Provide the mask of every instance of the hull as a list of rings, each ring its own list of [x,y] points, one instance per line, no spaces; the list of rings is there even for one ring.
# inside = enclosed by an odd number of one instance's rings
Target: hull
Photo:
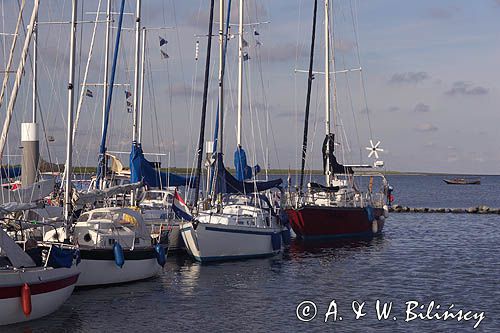
[[[206,262],[230,260],[276,256],[281,250],[281,229],[275,228],[260,228],[230,225],[226,225],[209,223],[197,223],[196,230],[191,222],[181,224],[181,233],[188,252],[194,259],[200,262]]]
[[[452,180],[447,179],[443,179],[443,180],[446,184],[459,185],[480,185],[481,182],[480,179],[450,179]]]
[[[335,207],[313,206],[305,206],[298,209],[288,208],[286,212],[293,230],[299,238],[306,239],[343,237],[368,237],[373,236],[382,232],[384,225],[384,210],[381,208],[374,208],[373,213],[375,219],[370,223],[365,209],[356,207]]]
[[[115,262],[113,250],[99,250],[101,249],[90,250],[80,249],[82,261],[79,265],[81,269],[81,274],[77,284],[77,287],[107,285],[131,282],[150,278],[159,274],[161,267],[157,262],[154,249],[150,248],[146,249],[136,249],[132,251],[124,250],[124,255],[125,263],[121,269]]]
[[[180,231],[180,227],[178,223],[172,225],[168,235],[168,248],[169,252],[172,251],[184,251],[185,249],[185,245]]]
[[[5,325],[23,322],[40,318],[55,312],[71,295],[78,279],[78,272],[79,268],[73,267],[71,268],[63,268],[44,270],[39,268],[31,270],[12,272],[0,272],[1,281],[0,288],[0,325]],[[31,312],[28,316],[24,314],[22,306],[21,295],[21,289],[25,282],[29,285],[31,294]]]

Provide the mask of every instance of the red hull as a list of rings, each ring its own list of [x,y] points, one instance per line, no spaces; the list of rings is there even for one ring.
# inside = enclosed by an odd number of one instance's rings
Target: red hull
[[[374,208],[373,211],[377,224],[377,232],[373,233],[372,225],[364,208],[336,207],[308,206],[297,209],[287,208],[286,212],[293,230],[301,238],[344,237],[371,236],[378,234],[382,231],[384,224],[384,220],[378,218],[384,214],[383,208]]]

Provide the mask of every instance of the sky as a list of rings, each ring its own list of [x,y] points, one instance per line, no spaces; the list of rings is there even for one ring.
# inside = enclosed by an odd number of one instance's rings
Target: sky
[[[500,124],[500,88],[497,79],[500,73],[500,0],[465,1],[332,0],[333,42],[335,71],[362,68],[358,71],[336,74],[332,84],[332,129],[338,141],[337,156],[344,163],[373,163],[366,149],[370,139],[380,142],[384,152],[379,155],[388,170],[488,174],[498,174],[500,167]],[[245,49],[250,59],[244,63],[243,96],[243,146],[247,151],[250,163],[273,168],[299,169],[308,75],[295,70],[307,70],[311,37],[313,1],[297,0],[245,0],[245,37],[248,45]],[[151,159],[160,159],[163,166],[193,166],[199,130],[207,40],[209,0],[174,1],[143,0],[142,24],[148,28],[146,55],[146,84],[144,98],[143,147]],[[62,164],[65,154],[69,44],[69,26],[65,24],[48,24],[44,22],[69,21],[71,14],[71,1],[46,0],[42,3],[39,15],[39,121],[43,134],[55,138],[50,142],[42,142],[42,157]],[[107,148],[117,153],[126,166],[131,142],[132,114],[127,111],[125,89],[134,92],[133,79],[134,48],[133,15],[126,14],[115,79],[120,85],[114,89]],[[101,133],[102,104],[102,86],[88,86],[94,97],[84,97],[75,143],[75,165],[96,165]],[[231,165],[236,143],[237,69],[237,19],[238,1],[233,1],[231,15],[231,31],[228,45],[225,84],[224,154],[227,165]],[[312,86],[307,169],[321,169],[321,146],[324,136],[324,74],[317,73]],[[31,119],[31,58],[30,54],[16,105],[8,145],[9,159],[15,160],[21,152],[19,138],[20,123]],[[206,141],[212,138],[217,101],[218,39],[213,39],[206,133]],[[83,80],[94,24],[83,23],[78,26],[76,77],[80,86]],[[104,23],[98,25],[87,83],[102,83],[104,48]],[[314,70],[324,72],[324,8],[319,0]],[[19,10],[16,0],[0,0],[2,14],[1,31],[13,33]],[[100,0],[80,1],[79,20],[93,21]],[[0,64],[5,68],[12,36],[0,36]],[[25,27],[29,23],[32,5],[28,0],[23,17]],[[24,38],[23,31],[17,45],[14,64],[16,68]],[[160,53],[159,36],[169,42],[161,49],[170,56],[165,60]],[[134,13],[135,1],[126,0],[126,13]],[[5,117],[7,98],[0,109],[2,122]],[[198,59],[195,52],[197,40],[199,44]],[[218,3],[214,11],[218,22]],[[78,105],[79,91],[75,99]]]

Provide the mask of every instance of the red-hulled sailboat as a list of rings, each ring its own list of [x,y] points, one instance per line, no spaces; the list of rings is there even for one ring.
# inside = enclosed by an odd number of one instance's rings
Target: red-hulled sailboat
[[[324,0],[325,18],[325,89],[325,120],[326,136],[323,143],[323,168],[326,179],[326,186],[315,183],[307,183],[307,189],[303,191],[304,172],[306,155],[309,111],[313,74],[313,62],[317,4],[317,0],[315,0],[314,7],[312,37],[310,55],[308,85],[306,103],[300,184],[298,191],[293,193],[289,192],[285,209],[292,228],[299,238],[307,239],[337,237],[368,237],[380,234],[384,226],[385,219],[388,215],[388,209],[385,205],[388,186],[387,182],[382,174],[373,170],[367,165],[353,165],[349,166],[339,164],[334,154],[335,138],[330,128],[330,17],[329,0]],[[374,145],[372,141],[369,158],[373,153],[378,159],[378,151],[382,151],[378,146],[380,142]],[[380,191],[374,191],[374,182],[376,177],[380,177]],[[367,184],[367,192],[360,191],[364,183]]]

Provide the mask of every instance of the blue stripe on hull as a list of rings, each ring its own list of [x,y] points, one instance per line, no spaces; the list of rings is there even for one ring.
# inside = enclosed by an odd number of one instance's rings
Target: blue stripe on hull
[[[208,231],[214,231],[232,233],[250,234],[257,235],[265,235],[270,236],[276,233],[280,231],[272,232],[262,232],[249,230],[245,230],[229,229],[215,227],[207,226],[204,228]]]

